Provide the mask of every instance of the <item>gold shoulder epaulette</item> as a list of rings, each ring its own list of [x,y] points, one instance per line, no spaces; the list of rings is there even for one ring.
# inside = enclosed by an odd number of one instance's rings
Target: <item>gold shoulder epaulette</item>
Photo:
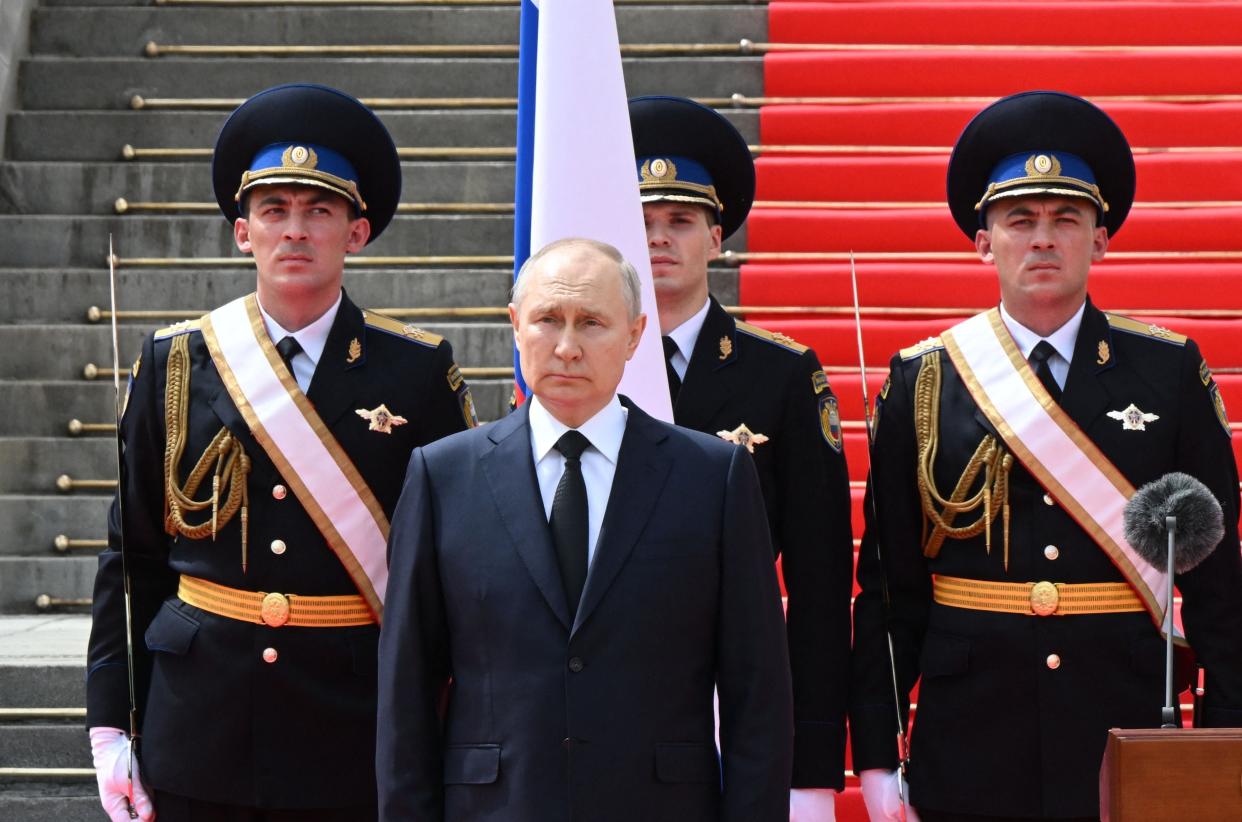
[[[921,356],[929,352],[943,348],[943,344],[939,336],[933,336],[925,339],[912,346],[901,349],[899,355],[903,361],[908,361]]]
[[[363,310],[365,324],[369,327],[411,340],[431,348],[437,347],[444,338],[441,336],[395,319],[369,310]]]
[[[200,330],[203,317],[199,318],[184,320],[163,328],[157,330],[154,334],[154,340],[160,340],[166,339],[186,333]]]
[[[738,321],[736,325],[737,330],[748,335],[774,344],[793,352],[800,354],[810,350],[808,346],[803,345],[786,335],[778,332],[773,332],[751,324]]]
[[[1106,316],[1110,326],[1115,329],[1137,335],[1160,340],[1169,343],[1181,346],[1185,345],[1188,339],[1185,335],[1179,334],[1168,329],[1151,323],[1144,322],[1123,316],[1109,313]]]

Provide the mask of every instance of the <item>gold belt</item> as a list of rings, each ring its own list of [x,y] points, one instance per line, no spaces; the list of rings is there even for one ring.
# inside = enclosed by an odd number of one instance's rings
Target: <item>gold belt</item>
[[[376,621],[361,595],[305,596],[272,592],[257,592],[235,589],[191,576],[181,575],[177,596],[186,603],[215,614],[238,620],[275,627],[286,625],[297,627],[346,627],[372,624]]]
[[[933,598],[939,604],[959,608],[1039,616],[1138,612],[1146,610],[1142,601],[1130,586],[1123,582],[1099,583],[1054,583],[1046,581],[1021,583],[996,582],[937,575],[934,579]]]

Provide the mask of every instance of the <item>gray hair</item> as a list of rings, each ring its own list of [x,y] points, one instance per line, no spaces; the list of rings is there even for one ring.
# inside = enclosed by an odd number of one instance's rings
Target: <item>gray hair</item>
[[[529,278],[527,273],[545,257],[556,251],[569,248],[579,248],[591,251],[610,260],[618,265],[623,295],[631,323],[641,312],[641,282],[637,271],[618,249],[607,243],[587,238],[570,237],[551,242],[529,257],[519,270],[511,290],[510,300],[513,305],[519,306],[524,298]]]

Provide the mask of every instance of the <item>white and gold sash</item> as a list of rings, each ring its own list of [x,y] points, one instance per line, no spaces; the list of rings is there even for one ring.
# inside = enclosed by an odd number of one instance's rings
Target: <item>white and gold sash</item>
[[[203,318],[201,329],[210,353],[228,393],[255,437],[291,488],[349,574],[379,623],[381,619],[387,578],[386,547],[389,525],[385,512],[340,444],[336,441],[298,385],[269,338],[254,293],[220,307]]]
[[[1131,484],[1048,393],[1020,351],[995,308],[964,321],[940,335],[946,351],[972,397],[1018,460],[1106,553],[1140,597],[1158,627],[1162,629],[1169,581],[1167,573],[1142,559],[1124,537],[1123,511],[1135,491]]]

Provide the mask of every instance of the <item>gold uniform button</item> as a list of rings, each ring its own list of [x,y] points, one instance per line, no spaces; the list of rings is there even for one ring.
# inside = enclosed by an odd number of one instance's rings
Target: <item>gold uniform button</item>
[[[286,544],[283,540],[277,539],[271,542],[270,548],[272,552],[277,555],[282,555],[288,549]]]
[[[275,484],[272,489],[272,495],[275,500],[283,500],[287,495],[287,488],[281,484]]]
[[[278,653],[276,649],[268,646],[262,653],[262,657],[265,662],[269,664],[277,662],[278,657]]]
[[[1054,506],[1054,501],[1049,494],[1045,493],[1042,498],[1045,505],[1050,506]]]
[[[1044,549],[1044,555],[1049,560],[1056,560],[1059,556],[1059,549],[1054,545],[1047,545]]]
[[[1061,659],[1059,655],[1054,653],[1047,656],[1046,660],[1046,664],[1049,669],[1054,670],[1058,669],[1061,665]]]

